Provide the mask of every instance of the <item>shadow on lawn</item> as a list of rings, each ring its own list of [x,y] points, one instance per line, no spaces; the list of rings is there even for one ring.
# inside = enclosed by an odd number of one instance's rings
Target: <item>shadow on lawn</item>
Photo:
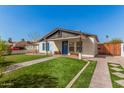
[[[30,75],[27,74],[20,76],[16,78],[2,82],[0,82],[0,87],[3,88],[53,88],[57,87],[58,83],[58,79],[52,76],[48,75]]]
[[[6,61],[4,62],[0,62],[0,67],[5,67],[10,65],[16,62],[10,61]]]

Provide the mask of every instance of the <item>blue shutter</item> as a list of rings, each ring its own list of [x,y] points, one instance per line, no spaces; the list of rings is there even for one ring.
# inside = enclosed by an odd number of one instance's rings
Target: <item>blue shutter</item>
[[[42,50],[45,50],[45,43],[42,43]]]
[[[46,43],[46,50],[49,51],[49,43]]]

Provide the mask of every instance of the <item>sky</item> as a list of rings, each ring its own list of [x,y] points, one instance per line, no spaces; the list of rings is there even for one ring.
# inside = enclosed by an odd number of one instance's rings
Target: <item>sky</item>
[[[45,35],[56,28],[61,28],[73,30],[77,30],[88,33],[95,34],[98,36],[100,42],[105,42],[106,40],[106,35],[110,36],[109,37],[109,39],[118,38],[124,40],[124,6],[88,6],[84,5],[80,6],[42,6],[44,5],[38,6],[25,6],[21,5],[23,6],[0,6],[0,35],[2,39],[7,40],[11,37],[13,40],[14,41],[18,41],[24,38],[25,40],[38,39]]]

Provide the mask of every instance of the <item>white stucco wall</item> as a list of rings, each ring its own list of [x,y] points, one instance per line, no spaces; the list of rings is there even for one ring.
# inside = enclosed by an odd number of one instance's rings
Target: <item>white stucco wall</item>
[[[61,47],[62,49],[61,45],[62,46],[60,41],[48,41],[49,45],[49,49],[48,53],[50,53],[54,54],[55,51],[61,51]],[[39,52],[42,53],[46,53],[46,50],[43,50],[42,47],[43,43],[47,43],[43,41],[39,43]]]
[[[49,45],[49,49],[48,53],[54,53],[55,47],[54,46],[54,42],[52,41],[48,41]],[[43,50],[42,47],[43,43],[47,43],[43,41],[39,43],[39,52],[42,53],[46,53],[46,50]]]

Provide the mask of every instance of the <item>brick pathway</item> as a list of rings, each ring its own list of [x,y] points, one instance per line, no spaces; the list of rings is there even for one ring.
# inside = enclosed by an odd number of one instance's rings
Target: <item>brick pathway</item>
[[[20,68],[28,66],[42,62],[50,60],[61,56],[51,56],[53,57],[49,57],[35,60],[25,62],[21,63],[14,64],[7,67],[6,66],[6,71],[3,73],[7,73],[15,70]]]

